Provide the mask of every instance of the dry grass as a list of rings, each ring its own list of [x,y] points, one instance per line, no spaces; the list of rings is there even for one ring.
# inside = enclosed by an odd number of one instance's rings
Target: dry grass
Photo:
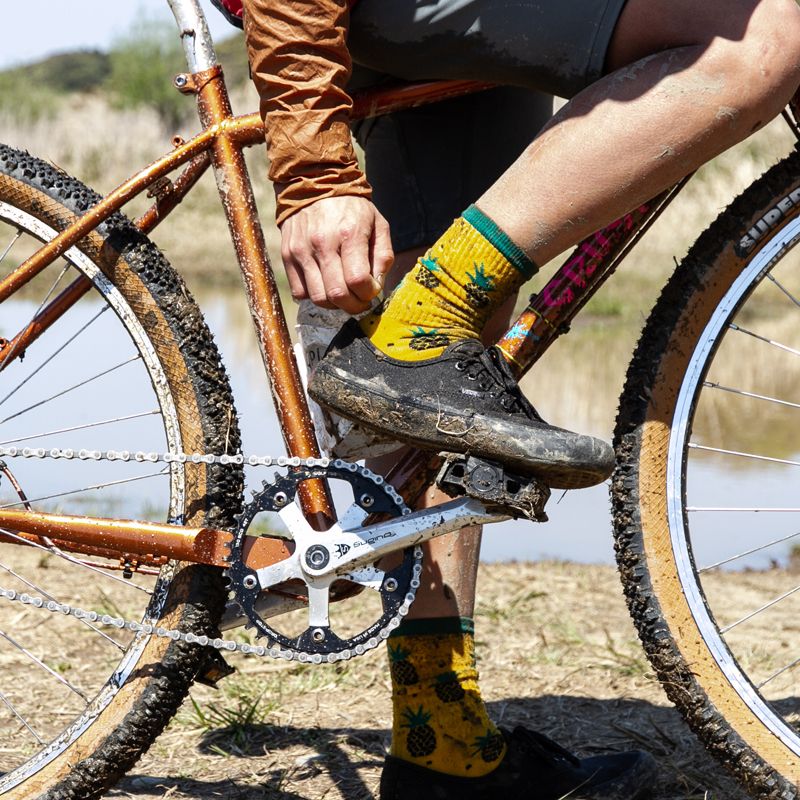
[[[503,726],[523,724],[539,729],[584,754],[637,747],[651,750],[661,766],[656,800],[744,800],[745,796],[720,767],[709,759],[666,700],[645,661],[622,599],[614,569],[550,563],[483,566],[481,575],[476,622],[482,685],[493,715]],[[311,667],[240,658],[234,661],[239,671],[214,690],[196,686],[181,713],[134,771],[108,797],[147,800],[164,797],[199,800],[222,797],[232,800],[368,800],[375,797],[391,724],[390,683],[383,651],[339,667]],[[726,575],[719,578],[734,593],[745,575]]]

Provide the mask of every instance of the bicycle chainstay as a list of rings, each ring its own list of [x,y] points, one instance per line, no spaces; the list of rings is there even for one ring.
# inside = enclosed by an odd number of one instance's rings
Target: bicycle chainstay
[[[371,637],[353,648],[327,654],[315,653],[311,654],[277,645],[268,646],[238,642],[227,639],[196,634],[98,613],[0,586],[0,598],[94,624],[130,631],[135,634],[147,635],[209,647],[217,650],[317,664],[347,660],[376,648],[407,613],[419,584],[418,572],[414,577],[406,597],[396,613],[378,636]],[[45,459],[69,459],[99,461],[131,461],[155,463],[184,463],[229,464],[286,468],[327,469],[332,466],[335,470],[361,474],[396,495],[395,491],[384,482],[383,478],[356,464],[338,459],[258,456],[238,454],[167,453],[116,451],[0,447],[0,457],[19,457]],[[404,507],[398,494],[400,508]]]

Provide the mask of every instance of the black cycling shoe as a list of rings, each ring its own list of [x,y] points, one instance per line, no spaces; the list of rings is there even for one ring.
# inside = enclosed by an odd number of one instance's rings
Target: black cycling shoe
[[[397,361],[381,353],[370,342],[353,319],[344,326],[311,376],[308,393],[319,403],[345,417],[425,449],[465,453],[497,461],[525,476],[535,476],[554,488],[580,488],[600,483],[609,476],[615,463],[611,446],[597,439],[548,425],[521,393],[505,359],[496,348],[485,349],[478,340],[464,340],[449,346],[440,357],[420,362]]]
[[[511,733],[503,731],[508,749],[504,759],[494,771],[483,777],[475,778],[450,776],[389,756],[386,760],[380,782],[380,800],[509,800],[641,800],[649,796],[657,771],[656,761],[647,753],[638,751],[579,759],[544,735],[518,727]]]

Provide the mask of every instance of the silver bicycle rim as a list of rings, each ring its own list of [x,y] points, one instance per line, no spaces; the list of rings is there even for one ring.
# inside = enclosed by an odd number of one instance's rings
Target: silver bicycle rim
[[[681,385],[671,426],[667,467],[667,505],[672,549],[675,557],[681,586],[704,641],[720,669],[755,716],[791,750],[800,754],[800,736],[769,704],[741,668],[711,616],[693,560],[691,537],[684,512],[686,491],[684,476],[689,443],[689,433],[695,401],[702,384],[708,363],[721,337],[726,333],[729,320],[744,297],[800,239],[800,219],[795,219],[758,252],[727,292],[698,340]]]
[[[148,338],[124,297],[91,260],[78,249],[72,247],[63,258],[89,278],[93,283],[97,292],[121,320],[139,352],[151,380],[163,420],[165,437],[170,452],[183,452],[177,410],[169,393],[166,375]],[[56,737],[29,759],[0,778],[0,795],[8,792],[50,763],[83,734],[109,705],[131,675],[149,641],[149,636],[137,635],[132,641],[114,670],[83,712]],[[9,223],[43,241],[49,241],[58,233],[36,218],[8,204],[0,202],[0,222]],[[170,468],[170,502],[169,517],[173,520],[181,520],[185,504],[185,471],[181,464],[173,463]],[[144,615],[145,621],[154,621],[160,618],[173,574],[173,567],[168,565],[161,570]]]

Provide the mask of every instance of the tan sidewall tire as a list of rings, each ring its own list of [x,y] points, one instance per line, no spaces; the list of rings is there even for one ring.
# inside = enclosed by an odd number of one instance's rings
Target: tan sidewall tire
[[[797,796],[796,786],[800,780],[800,759],[753,713],[724,674],[702,636],[685,594],[672,544],[667,504],[668,460],[675,407],[684,376],[698,340],[727,290],[758,251],[742,258],[733,246],[775,203],[800,186],[800,158],[795,154],[758,181],[703,235],[676,272],[651,315],[629,369],[615,436],[618,464],[612,485],[618,560],[631,612],[651,661],[667,693],[707,747],[759,797],[788,799]],[[796,218],[800,209],[793,208],[780,225]],[[777,228],[762,243],[781,234]]]
[[[152,343],[166,375],[177,414],[182,443],[186,452],[221,452],[223,440],[238,451],[239,436],[228,383],[208,330],[186,288],[157,249],[118,215],[98,233],[93,233],[79,246],[119,288]],[[3,795],[11,800],[49,798],[85,800],[99,796],[145,752],[179,705],[193,679],[201,648],[153,637],[144,649],[130,678],[82,735],[40,771]],[[96,200],[96,196],[77,182],[30,156],[0,146],[0,199],[22,210],[60,230]],[[212,633],[225,599],[219,570],[191,565],[174,565],[176,573],[166,600],[164,625],[202,633]],[[191,525],[231,526],[240,505],[242,474],[238,468],[186,464],[186,522]]]

